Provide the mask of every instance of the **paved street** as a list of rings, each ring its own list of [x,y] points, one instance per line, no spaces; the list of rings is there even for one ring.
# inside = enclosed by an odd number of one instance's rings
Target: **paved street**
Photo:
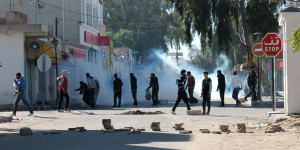
[[[258,130],[255,128],[257,123],[262,123],[267,124],[266,113],[272,109],[268,108],[253,108],[245,106],[239,107],[233,107],[232,100],[227,98],[226,102],[228,107],[223,108],[217,107],[218,103],[214,100],[211,115],[191,116],[186,114],[186,109],[183,103],[176,110],[177,115],[172,115],[171,112],[172,101],[167,105],[161,105],[157,107],[149,107],[147,103],[141,104],[138,109],[127,105],[121,108],[115,109],[108,107],[102,107],[96,110],[73,110],[73,112],[78,111],[85,113],[93,112],[95,115],[82,114],[84,115],[77,115],[70,113],[59,113],[55,111],[36,111],[35,116],[31,117],[26,116],[29,112],[20,111],[11,123],[1,124],[1,132],[10,134],[0,138],[0,150],[13,150],[18,149],[22,150],[33,149],[57,150],[70,149],[74,150],[87,149],[130,150],[134,149],[141,150],[170,150],[185,149],[187,150],[204,148],[213,149],[297,149],[300,145],[299,134],[289,132],[268,134],[264,133],[264,130]],[[145,128],[146,131],[140,134],[128,134],[127,132],[113,133],[103,133],[102,119],[111,119],[114,128],[123,128],[129,126],[136,128]],[[202,134],[199,129],[206,128],[212,131],[219,130],[219,124],[230,125],[229,129],[234,133],[227,134]],[[137,109],[143,111],[161,111],[167,114],[153,115],[116,115],[124,112]],[[193,134],[183,135],[171,127],[176,123],[184,123],[183,127],[187,130],[192,130]],[[19,136],[18,131],[19,127],[29,127],[34,130],[33,136]],[[253,133],[236,133],[236,129],[233,125],[237,123],[246,123],[247,128],[247,132],[255,132]],[[151,131],[150,126],[151,122],[161,122],[161,132],[155,132]],[[88,132],[68,131],[68,128],[84,126]],[[43,131],[51,131],[58,130],[62,134],[54,135],[43,135]],[[199,104],[194,104],[192,110],[198,110],[202,109]],[[7,115],[12,112],[1,112],[1,115]]]

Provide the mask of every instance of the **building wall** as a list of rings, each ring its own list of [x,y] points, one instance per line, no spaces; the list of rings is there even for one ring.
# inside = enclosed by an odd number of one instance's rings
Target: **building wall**
[[[296,113],[300,113],[300,103],[299,99],[300,95],[299,89],[300,89],[299,79],[300,69],[299,60],[300,56],[300,52],[299,52],[292,54],[293,49],[290,47],[290,43],[285,42],[287,41],[287,40],[291,35],[294,30],[300,26],[300,12],[283,12],[280,17],[281,17],[280,23],[283,28],[283,42],[284,40],[283,48],[284,46],[283,53],[283,58],[284,68],[283,66],[284,74],[284,85],[285,107],[285,111],[289,114]]]
[[[0,77],[1,81],[0,88],[0,105],[7,104],[13,104],[16,97],[12,97],[13,92],[14,94],[15,88],[11,85],[13,85],[13,81],[17,72],[21,72],[24,76],[24,66],[25,59],[24,44],[24,37],[23,33],[9,33],[8,35],[1,33],[0,34],[0,62],[2,63],[2,67],[0,67]]]

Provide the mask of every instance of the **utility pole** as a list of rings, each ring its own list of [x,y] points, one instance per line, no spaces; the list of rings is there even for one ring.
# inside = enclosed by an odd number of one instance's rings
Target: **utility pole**
[[[261,57],[258,57],[257,60],[257,65],[258,69],[257,67],[258,77],[258,89],[257,98],[260,102],[262,100],[261,97]],[[255,32],[257,33],[254,33],[254,35],[257,35],[257,43],[259,43],[260,36],[263,34],[259,32]]]
[[[57,46],[58,42],[56,38],[57,38],[57,34],[58,28],[57,30],[58,26],[58,18],[55,18],[55,36],[52,42],[52,43],[55,47],[55,64],[56,74],[56,78],[58,77],[58,72],[57,57]],[[59,93],[58,88],[56,91],[57,98],[56,96],[56,104],[58,103],[59,99],[58,99],[59,97]],[[58,81],[56,79],[56,87],[57,89],[58,87]]]

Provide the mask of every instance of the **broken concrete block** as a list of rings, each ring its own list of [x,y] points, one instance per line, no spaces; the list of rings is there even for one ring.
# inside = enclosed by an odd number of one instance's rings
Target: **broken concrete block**
[[[69,131],[73,131],[77,129],[75,128],[68,128]]]
[[[13,119],[13,117],[11,116],[0,116],[0,121],[3,122],[11,122]]]
[[[185,124],[183,123],[176,123],[175,126],[183,126]]]
[[[221,131],[223,132],[227,132],[229,127],[229,125],[221,125],[219,126]]]
[[[111,119],[103,119],[102,122],[102,124],[106,130],[109,129],[113,129],[113,126],[111,124]]]
[[[185,131],[181,131],[178,133],[183,134],[191,134],[192,132],[193,131],[189,131],[183,130]]]
[[[188,110],[187,113],[189,115],[202,115],[202,111],[200,110]]]
[[[222,132],[220,131],[213,131],[213,134],[222,134]]]
[[[186,128],[175,128],[175,130],[184,130]]]
[[[19,134],[20,132],[20,136],[28,136],[33,134],[33,131],[28,127],[23,127],[22,129],[21,127]]]
[[[152,128],[152,131],[161,131],[161,129],[159,128]]]
[[[236,131],[239,133],[246,133],[246,125],[243,123],[238,123],[237,126],[238,130]]]
[[[210,131],[208,130],[202,130],[201,133],[210,133]]]

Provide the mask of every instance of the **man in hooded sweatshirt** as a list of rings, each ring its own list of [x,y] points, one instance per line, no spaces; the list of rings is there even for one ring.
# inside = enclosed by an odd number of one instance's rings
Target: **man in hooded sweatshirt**
[[[67,98],[66,99],[66,102],[65,111],[70,111],[69,106],[69,96],[67,91],[68,89],[68,79],[67,79],[69,72],[66,71],[68,70],[63,70],[62,72],[62,76],[58,77],[57,79],[59,82],[58,88],[59,88],[60,97],[58,109],[58,112],[62,112],[64,111],[60,109],[62,108],[61,106],[63,101],[63,97]]]
[[[203,97],[202,108],[203,106],[203,111],[202,115],[203,113],[205,116],[205,114],[209,115],[210,114],[211,100],[212,83],[212,81],[208,76],[208,72],[204,72],[203,75],[204,73],[204,80],[202,82],[202,90],[201,97]],[[206,112],[206,104],[208,107],[207,114]]]

